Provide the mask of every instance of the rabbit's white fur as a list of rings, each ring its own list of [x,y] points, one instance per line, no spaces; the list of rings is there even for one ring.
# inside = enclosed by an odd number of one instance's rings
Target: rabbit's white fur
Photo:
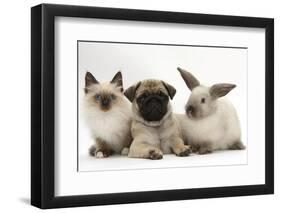
[[[190,119],[187,115],[183,114],[176,114],[176,117],[179,121],[182,131],[183,136],[186,142],[191,145],[205,145],[205,143],[209,143],[211,145],[211,149],[214,150],[228,149],[231,145],[237,142],[240,142],[241,134],[240,125],[238,117],[235,109],[233,105],[225,98],[221,98],[216,101],[216,108],[215,112],[208,116],[204,118],[196,119]]]
[[[224,96],[236,86],[233,84],[216,84],[210,87],[203,86],[192,74],[180,68],[178,68],[186,84],[191,91],[191,94],[186,105],[186,114],[178,114],[176,115],[181,127],[183,137],[186,143],[197,148],[200,154],[204,154],[215,150],[234,149],[243,149],[245,148],[241,141],[241,132],[239,119],[236,110],[230,101],[227,100]]]

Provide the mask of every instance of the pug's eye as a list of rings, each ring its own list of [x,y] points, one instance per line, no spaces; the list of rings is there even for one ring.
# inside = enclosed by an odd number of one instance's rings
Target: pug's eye
[[[168,99],[168,97],[164,92],[160,91],[159,96],[162,100],[164,100]]]
[[[111,94],[110,97],[111,100],[115,100],[116,98],[117,97],[113,94]]]
[[[144,101],[145,99],[145,95],[143,95],[137,98],[137,102],[140,103]]]
[[[201,103],[204,104],[206,100],[204,99],[206,98],[201,98]]]
[[[161,90],[159,93],[160,96],[165,96],[165,95]]]
[[[102,97],[98,94],[97,94],[94,96],[95,100],[99,101],[101,98]]]

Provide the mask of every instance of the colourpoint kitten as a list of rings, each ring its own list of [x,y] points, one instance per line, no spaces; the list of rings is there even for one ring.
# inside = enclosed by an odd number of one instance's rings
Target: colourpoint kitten
[[[122,76],[121,71],[117,73],[110,82],[98,82],[90,72],[87,72],[85,76],[85,82],[83,106],[83,110],[86,122],[91,131],[91,135],[95,143],[95,144],[90,147],[89,151],[90,155],[100,158],[107,157],[114,153],[125,155],[128,155],[129,147],[132,141],[130,132],[131,120],[131,106],[123,94],[123,89]]]

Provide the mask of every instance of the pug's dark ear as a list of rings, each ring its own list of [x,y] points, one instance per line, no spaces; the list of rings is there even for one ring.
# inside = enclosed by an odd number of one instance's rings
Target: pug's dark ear
[[[176,89],[171,85],[163,81],[162,82],[169,95],[172,100],[173,98],[174,97],[176,93]]]
[[[188,72],[185,70],[179,67],[177,68],[181,75],[187,86],[191,91],[196,87],[200,85],[200,82],[189,72]]]
[[[123,92],[123,87],[122,74],[120,70],[119,72],[117,72],[111,81],[111,83],[116,84],[119,89],[120,87],[120,91]]]
[[[230,91],[236,87],[236,85],[232,84],[225,83],[221,83],[219,84],[215,84],[212,86],[211,87],[209,92],[210,92],[211,97],[216,98],[222,97],[229,93]]]
[[[141,83],[142,82],[138,82],[138,83],[132,86],[125,90],[124,95],[131,101],[129,102],[133,102],[134,99],[136,94],[136,90],[137,90]]]
[[[85,93],[88,93],[88,89],[90,85],[95,84],[99,84],[99,83],[95,78],[90,72],[87,72],[85,76],[85,87],[84,89]]]

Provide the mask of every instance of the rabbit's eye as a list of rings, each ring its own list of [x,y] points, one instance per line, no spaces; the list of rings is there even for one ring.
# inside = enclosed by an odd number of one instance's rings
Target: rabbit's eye
[[[205,98],[202,98],[201,101],[201,103],[205,103],[206,99],[205,101]]]

